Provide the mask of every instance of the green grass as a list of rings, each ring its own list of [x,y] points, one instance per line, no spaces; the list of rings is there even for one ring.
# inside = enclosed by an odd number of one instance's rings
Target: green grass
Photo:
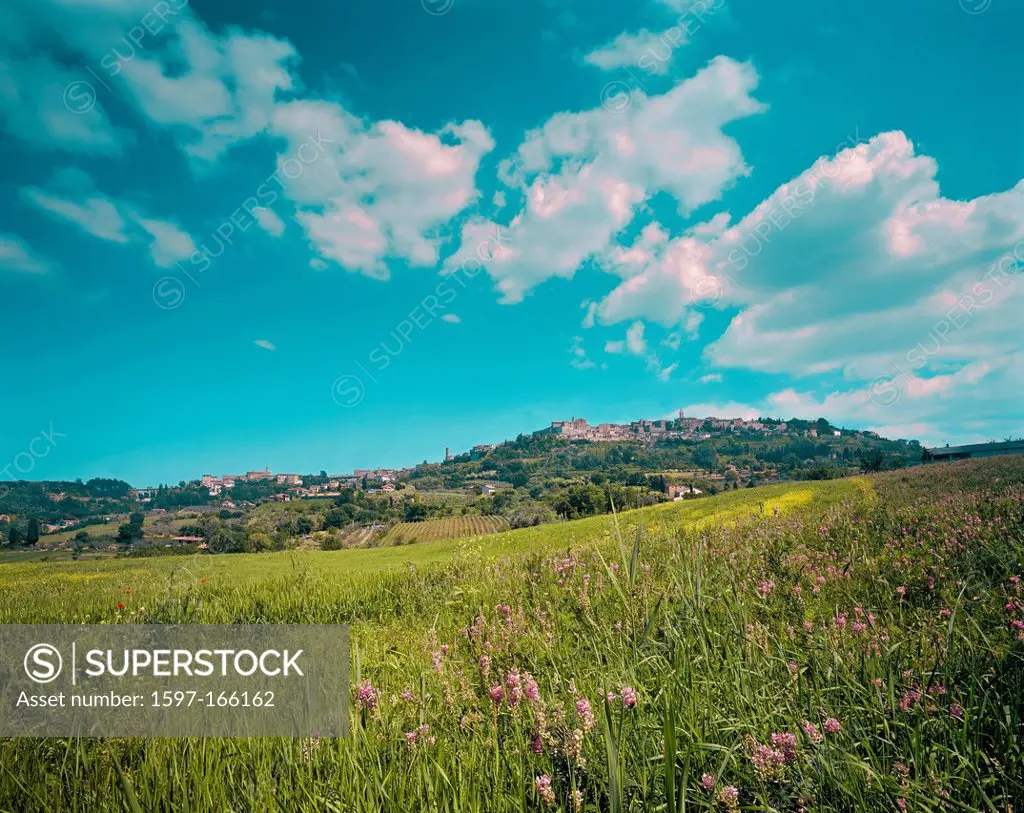
[[[2,563],[2,622],[351,623],[354,679],[372,682],[380,703],[354,710],[352,735],[346,740],[0,740],[0,810],[159,810],[492,811],[571,810],[578,791],[584,811],[728,810],[721,788],[735,786],[742,810],[895,810],[900,799],[912,810],[1007,810],[1024,799],[1021,718],[1024,714],[1024,642],[1016,639],[1013,577],[1021,575],[1024,556],[1024,458],[1007,458],[850,480],[778,485],[631,512],[472,538],[389,548],[274,554]],[[528,672],[538,682],[539,702],[492,702],[493,685],[522,686]],[[817,742],[804,732],[804,720],[821,732],[830,716],[842,726]],[[791,759],[772,747],[771,734],[795,734]],[[554,805],[546,806],[533,787],[540,775],[550,776]],[[623,686],[636,690],[636,707],[623,707]],[[430,726],[413,748],[404,734]],[[704,773],[714,781],[714,791],[701,789]]]

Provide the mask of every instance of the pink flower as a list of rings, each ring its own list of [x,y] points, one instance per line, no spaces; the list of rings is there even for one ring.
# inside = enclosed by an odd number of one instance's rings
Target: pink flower
[[[905,586],[900,586],[896,588],[896,594],[902,599],[906,595],[907,589]]]
[[[823,741],[823,736],[814,724],[805,720],[802,724],[802,728],[809,740],[813,743],[818,744]]]
[[[952,615],[952,611],[947,608],[943,608],[940,612],[940,617],[944,618],[948,618]]]
[[[960,720],[964,719],[964,711],[962,706],[958,703],[953,703],[950,708],[950,712],[953,717]]]
[[[637,705],[637,696],[635,690],[631,687],[622,687],[621,693],[623,704],[627,709],[631,709]]]
[[[775,583],[770,580],[761,580],[757,587],[757,591],[763,598],[771,594],[775,587]]]
[[[555,800],[555,795],[551,785],[551,778],[546,774],[535,777],[535,789],[537,794],[546,805],[553,805]]]
[[[719,792],[718,799],[727,810],[732,811],[738,811],[738,805],[739,793],[738,789],[734,786],[729,785],[722,788]],[[776,506],[776,512],[779,510]]]
[[[401,699],[402,699],[408,702],[414,702],[415,698],[411,691],[407,689],[401,693]]]
[[[590,705],[589,701],[585,698],[580,698],[576,704],[576,708],[577,712],[580,717],[582,726],[585,731],[590,731],[596,726],[597,722]]]
[[[841,630],[845,629],[847,622],[847,617],[844,615],[839,615],[834,618],[834,622],[837,628]]]
[[[492,701],[496,703],[500,703],[504,697],[504,687],[500,684],[494,684],[489,692],[489,696]]]
[[[770,740],[773,747],[781,751],[786,761],[790,762],[794,760],[796,756],[797,741],[795,735],[789,732],[772,733]]]
[[[371,711],[376,707],[378,700],[378,692],[372,685],[369,679],[365,679],[357,686],[356,695],[356,699],[357,705]]]
[[[787,665],[789,670],[794,676],[798,674],[799,667],[796,661],[789,661]]]
[[[827,734],[834,734],[838,733],[843,729],[840,723],[835,717],[828,717],[824,723],[824,729]]]
[[[701,784],[702,788],[706,791],[710,791],[714,788],[715,782],[714,776],[708,773],[703,773],[701,780]]]
[[[527,672],[523,677],[523,681],[524,693],[527,700],[534,703],[539,701],[539,689],[536,680]]]
[[[530,747],[531,751],[538,754],[542,752],[543,745],[541,735],[535,731],[531,736],[531,742]]]

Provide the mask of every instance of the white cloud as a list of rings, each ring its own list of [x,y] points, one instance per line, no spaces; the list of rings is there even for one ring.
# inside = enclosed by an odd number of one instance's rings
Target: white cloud
[[[273,351],[277,349],[275,345],[268,340],[264,339],[259,339],[254,342],[255,346],[269,351]]]
[[[442,321],[453,324],[457,324],[461,322],[460,318],[457,314],[451,313],[447,313],[441,316]]]
[[[627,329],[626,340],[626,346],[629,352],[635,355],[641,355],[645,353],[647,348],[647,344],[644,335],[644,324],[641,322],[635,322]]]
[[[150,252],[155,264],[161,267],[168,267],[179,261],[187,259],[197,250],[192,238],[175,223],[171,221],[139,217],[137,223],[152,239],[150,245]]]
[[[668,381],[673,373],[678,369],[678,364],[674,363],[660,370],[657,377],[661,381]]]
[[[581,370],[591,369],[596,367],[596,363],[590,359],[587,355],[584,343],[583,337],[579,336],[574,336],[570,348],[570,365],[576,369]]]
[[[144,241],[148,246],[154,263],[161,267],[168,267],[176,261],[187,259],[196,249],[191,236],[172,220],[152,217],[130,202],[116,200],[95,189],[92,179],[81,170],[64,170],[54,174],[51,188],[29,187],[21,189],[21,197],[25,202],[57,219],[71,224],[98,239],[121,244]]]
[[[384,280],[389,276],[386,260],[397,259],[418,267],[437,264],[442,226],[478,198],[475,177],[481,157],[493,148],[491,136],[483,125],[475,121],[448,125],[436,133],[421,132],[393,121],[368,122],[351,115],[338,104],[319,101],[301,101],[277,106],[271,130],[288,141],[286,149],[278,156],[279,167],[315,135],[324,152],[315,159],[315,168],[287,183],[286,195],[298,205],[297,219],[323,257],[351,270]]]
[[[36,274],[47,273],[52,267],[51,262],[38,254],[21,238],[12,234],[0,232],[0,272],[18,272]]]
[[[0,122],[8,134],[35,148],[59,149],[71,152],[114,155],[120,152],[125,136],[114,129],[101,105],[96,103],[97,83],[85,84],[90,75],[83,70],[67,68],[48,57],[25,53],[19,45],[0,39]],[[0,14],[0,28],[4,20]]]
[[[700,72],[659,97],[636,92],[627,110],[596,109],[553,116],[540,129],[529,132],[513,158],[502,162],[500,176],[510,188],[517,188],[526,200],[521,210],[503,227],[512,235],[512,248],[485,264],[506,303],[518,302],[531,288],[552,277],[571,278],[582,264],[609,251],[615,234],[631,222],[642,203],[661,190],[673,195],[684,213],[718,198],[723,190],[748,171],[736,142],[721,131],[728,123],[761,112],[765,107],[751,97],[758,76],[751,66],[719,56]],[[463,226],[461,248],[448,262],[449,268],[460,264],[497,224],[475,216]]]
[[[721,383],[723,376],[719,373],[713,373],[711,374],[707,374],[699,378],[699,383]]]
[[[328,264],[320,258],[312,258],[309,263],[311,268],[317,271],[322,271],[328,269]]]
[[[987,405],[971,402],[997,426],[1010,414],[1009,391],[1023,382],[1019,366],[993,363],[1020,352],[1019,314],[1024,312],[1024,235],[1024,181],[1008,190],[964,202],[941,197],[935,160],[918,154],[903,133],[881,133],[864,144],[852,137],[836,155],[822,158],[733,225],[725,213],[664,243],[642,239],[608,254],[605,265],[622,279],[600,303],[595,317],[604,324],[647,320],[695,331],[708,308],[737,310],[724,333],[706,348],[707,361],[718,368],[736,368],[794,376],[835,375],[850,383],[850,391],[801,402],[811,412],[888,425],[940,425],[965,412],[962,404],[983,371],[988,392],[1004,392]],[[902,398],[884,411],[869,400],[869,382],[887,374],[901,380]]]
[[[635,34],[624,32],[605,45],[586,54],[583,59],[586,63],[605,71],[610,71],[625,67],[638,67],[643,69],[649,74],[667,74],[675,48],[688,42],[685,33],[679,27],[658,33],[651,32],[644,28]]]
[[[272,210],[265,207],[257,207],[252,211],[256,221],[261,228],[273,237],[280,237],[284,232],[286,228],[284,221]]]
[[[189,19],[176,24],[167,47],[151,56],[146,52],[121,65],[121,74],[135,104],[150,121],[171,131],[186,154],[200,160],[214,160],[229,148],[265,131],[271,121],[280,98],[295,89],[298,83],[292,70],[299,57],[291,43],[260,33],[250,35],[232,29],[222,36],[213,35],[199,20]]]
[[[90,195],[80,201],[71,200],[37,187],[28,187],[21,190],[22,198],[31,205],[47,212],[58,218],[77,226],[98,239],[122,243],[128,243],[127,224],[112,200],[102,195]]]

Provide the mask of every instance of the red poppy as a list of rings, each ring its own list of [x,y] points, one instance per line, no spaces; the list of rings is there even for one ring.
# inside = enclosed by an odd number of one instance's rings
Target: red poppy
[[[123,603],[119,603],[117,606],[118,610],[122,610],[126,607],[125,606]]]
[[[206,579],[204,576],[202,579],[201,577],[201,583],[204,584],[205,584],[207,580]]]
[[[131,588],[129,588],[125,590],[126,595],[131,595],[132,591]]]

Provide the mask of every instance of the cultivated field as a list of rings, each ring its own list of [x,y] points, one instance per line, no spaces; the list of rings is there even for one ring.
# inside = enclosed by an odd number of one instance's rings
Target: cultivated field
[[[419,545],[338,551],[155,559],[28,562],[0,565],[0,622],[351,623],[353,627],[353,734],[345,740],[10,740],[0,742],[0,810],[291,811],[686,811],[1019,810],[1024,802],[1024,588],[1024,458],[1001,458],[849,480],[770,486],[607,517]]]
[[[400,523],[393,526],[384,537],[381,544],[386,545],[397,545],[468,537],[495,533],[508,529],[508,522],[501,516],[472,516],[448,517],[424,521]]]

